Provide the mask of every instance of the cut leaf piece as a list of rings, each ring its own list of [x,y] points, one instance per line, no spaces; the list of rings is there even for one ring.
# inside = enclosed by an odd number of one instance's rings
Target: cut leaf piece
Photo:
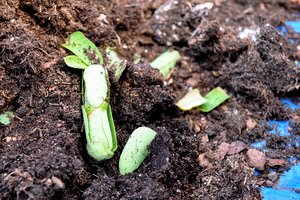
[[[207,100],[201,96],[200,91],[198,89],[194,89],[189,92],[181,99],[176,103],[176,107],[177,106],[182,110],[186,111],[198,106],[199,106],[207,102]]]
[[[207,94],[206,94],[204,98],[208,100],[207,101],[206,103],[201,105],[199,108],[202,112],[209,112],[220,105],[221,104],[225,101],[231,97],[222,89],[223,88],[218,87],[212,90]]]
[[[70,67],[80,69],[85,69],[88,65],[83,62],[80,58],[74,55],[72,55],[64,57],[64,60],[67,66],[68,65]]]
[[[117,52],[113,50],[109,47],[107,47],[106,50],[106,54],[108,61],[107,68],[114,72],[114,80],[117,82],[120,78],[122,74],[125,69],[127,64],[126,60],[123,60],[118,57]]]
[[[9,111],[7,111],[0,115],[0,123],[2,123],[2,124],[7,126],[8,125],[11,123],[11,120],[14,116],[13,112]]]
[[[83,33],[76,31],[71,34],[68,38],[66,42],[63,46],[64,47],[69,50],[73,53],[87,65],[96,64],[103,64],[103,59],[101,54],[95,44],[85,37]]]
[[[164,77],[167,77],[171,69],[175,67],[177,61],[179,61],[181,57],[180,56],[179,52],[175,50],[169,50],[163,53],[152,61],[150,64],[151,66],[152,67],[159,70]]]
[[[124,175],[132,172],[138,168],[142,163],[149,153],[147,148],[150,143],[152,142],[156,135],[156,132],[150,128],[144,127],[140,127],[135,130],[134,131],[129,138],[121,154],[119,162],[119,170],[122,175]]]

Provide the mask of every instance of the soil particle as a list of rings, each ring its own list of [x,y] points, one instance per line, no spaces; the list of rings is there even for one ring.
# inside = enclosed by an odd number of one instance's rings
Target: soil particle
[[[222,142],[219,146],[217,150],[216,149],[216,154],[215,156],[216,160],[220,160],[224,159],[224,158],[229,150],[230,146],[231,145],[225,142]]]
[[[275,159],[267,158],[267,165],[271,167],[279,166],[283,166],[287,164],[285,160],[281,159]]]
[[[208,167],[209,168],[213,167],[212,166],[208,159],[206,157],[204,152],[202,155],[201,153],[198,157],[198,161],[200,166],[204,168]]]
[[[239,153],[248,147],[246,145],[244,142],[238,141],[233,141],[235,142],[230,143],[229,149],[227,153],[229,155],[231,155]]]
[[[251,167],[255,167],[255,168],[260,170],[264,170],[266,162],[266,158],[265,154],[255,149],[249,149],[246,154],[247,154],[247,156],[249,160],[249,166]]]

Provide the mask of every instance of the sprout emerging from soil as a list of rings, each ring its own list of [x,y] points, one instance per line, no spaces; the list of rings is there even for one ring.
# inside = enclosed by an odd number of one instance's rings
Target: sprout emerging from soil
[[[9,111],[7,111],[0,115],[0,124],[2,124],[8,126],[11,122],[11,120],[14,116],[13,112]]]
[[[110,92],[108,74],[107,70],[102,66],[103,62],[102,56],[96,46],[80,32],[74,32],[69,37],[63,46],[75,54],[65,57],[64,60],[69,67],[83,69],[83,86],[82,90],[83,96],[83,104],[82,108],[87,144],[87,150],[90,156],[99,161],[111,158],[114,154],[114,152],[117,148],[117,140],[115,128],[110,105],[109,104],[109,94]]]
[[[172,68],[174,68],[176,64],[180,59],[181,58],[179,52],[175,50],[169,50],[163,53],[152,61],[150,64],[152,68],[157,69],[159,70],[161,74],[165,77],[167,77]]]

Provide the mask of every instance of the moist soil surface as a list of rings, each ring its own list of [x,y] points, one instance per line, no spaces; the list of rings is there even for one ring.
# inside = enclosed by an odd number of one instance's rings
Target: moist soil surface
[[[295,19],[300,6],[296,1],[280,0],[233,0],[229,1],[215,0],[210,4],[201,0],[177,1],[173,0],[137,1],[51,0],[1,0],[0,8],[0,113],[9,110],[14,112],[15,116],[9,126],[0,125],[0,199],[225,199],[260,199],[259,186],[275,186],[279,175],[290,166],[288,158],[299,153],[296,143],[286,148],[289,138],[267,134],[269,128],[266,123],[269,119],[292,119],[295,135],[300,134],[300,112],[285,109],[280,101],[280,97],[293,97],[299,93],[300,71],[295,62],[300,56],[297,52],[296,42],[291,44],[281,37],[275,27],[282,26],[287,19]],[[87,155],[81,110],[81,71],[69,68],[64,63],[62,58],[69,53],[61,47],[69,33],[80,30],[102,50],[107,46],[117,47],[120,55],[129,62],[118,83],[111,80],[111,104],[118,136],[119,147],[112,159],[98,163]],[[152,127],[159,135],[149,147],[150,155],[138,170],[126,176],[121,176],[118,171],[118,161],[120,153],[132,131],[141,126]],[[175,104],[190,88],[197,88],[204,94],[219,85],[232,97],[210,113],[202,113],[197,109],[186,112],[179,111]],[[180,51],[182,59],[166,79],[148,65],[150,61],[168,48]],[[252,143],[266,138],[268,151],[262,154],[270,161],[260,167],[260,174],[255,176],[255,167],[251,162],[248,151]],[[288,28],[287,37],[299,42],[297,35]],[[143,58],[139,63],[133,64],[134,56],[137,52]],[[252,30],[252,36],[244,38],[240,34],[246,30]],[[281,159],[277,164],[271,159]],[[225,150],[228,145],[234,148]]]

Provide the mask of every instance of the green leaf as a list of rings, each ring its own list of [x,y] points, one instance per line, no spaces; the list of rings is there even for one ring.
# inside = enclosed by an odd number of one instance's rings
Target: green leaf
[[[195,107],[197,107],[207,102],[207,100],[200,95],[200,91],[198,89],[194,89],[189,92],[181,99],[176,103],[176,107],[177,106],[182,110],[186,111],[191,109]]]
[[[68,65],[70,67],[80,69],[85,69],[88,65],[84,63],[81,59],[74,55],[72,55],[64,57],[64,60],[67,66]]]
[[[66,43],[62,46],[69,50],[73,53],[87,65],[96,64],[103,64],[103,59],[101,54],[95,44],[85,37],[83,33],[82,33],[78,31],[74,32],[68,37]]]
[[[179,61],[181,57],[180,56],[179,52],[175,50],[169,50],[163,53],[152,61],[150,64],[154,69],[158,69],[164,77],[167,77],[171,69],[175,67],[177,61]]]
[[[202,112],[209,112],[220,105],[221,104],[225,101],[231,97],[222,89],[223,88],[217,87],[209,92],[209,93],[205,95],[205,99],[207,99],[207,101],[206,103],[201,105],[199,108]]]
[[[123,175],[124,175],[132,172],[138,168],[142,163],[149,153],[147,148],[156,136],[156,132],[153,130],[149,128],[145,127],[139,127],[132,133],[127,142],[121,154],[119,162],[119,170],[122,176]]]
[[[116,51],[113,50],[109,47],[107,47],[106,50],[107,62],[108,60],[107,68],[114,72],[114,80],[117,82],[120,78],[122,74],[126,67],[127,63],[125,60],[121,60],[118,56]]]
[[[7,126],[8,125],[11,123],[11,120],[14,116],[13,112],[9,111],[7,111],[0,115],[0,123],[2,123],[2,124]]]

